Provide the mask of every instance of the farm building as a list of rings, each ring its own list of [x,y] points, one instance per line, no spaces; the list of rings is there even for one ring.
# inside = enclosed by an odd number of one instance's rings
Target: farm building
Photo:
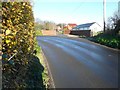
[[[102,27],[97,23],[95,22],[90,23],[82,24],[78,25],[71,30],[70,33],[70,34],[75,35],[84,36],[88,37],[97,35],[98,32],[102,31]]]

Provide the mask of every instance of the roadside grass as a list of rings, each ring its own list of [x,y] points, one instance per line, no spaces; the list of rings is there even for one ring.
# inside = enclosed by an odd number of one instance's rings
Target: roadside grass
[[[50,78],[48,74],[48,70],[45,62],[44,59],[42,52],[42,50],[40,46],[38,44],[37,39],[36,42],[35,49],[37,52],[36,56],[39,58],[40,62],[43,66],[44,67],[44,71],[42,73],[43,84],[46,86],[44,87],[48,89],[50,86],[50,81],[49,83],[50,79]]]
[[[44,69],[42,73],[43,84],[45,85],[45,88],[49,88],[50,84],[50,82],[49,84],[50,78],[48,74],[48,70],[45,62],[44,59],[42,52],[42,50],[40,46],[39,47],[38,42],[39,41],[35,40],[35,50],[37,51],[36,55],[39,59],[41,64],[43,65]],[[43,35],[41,30],[36,30],[35,32],[36,36],[42,36]]]
[[[120,49],[120,36],[116,35],[104,34],[100,34],[98,35],[93,37],[89,37],[85,38],[87,39],[94,42],[107,46],[113,48]]]
[[[42,31],[40,30],[35,30],[36,37],[37,36],[42,36]]]

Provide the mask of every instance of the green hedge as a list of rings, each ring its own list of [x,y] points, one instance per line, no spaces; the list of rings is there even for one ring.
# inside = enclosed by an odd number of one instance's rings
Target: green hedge
[[[118,36],[107,34],[102,34],[97,36],[89,38],[88,39],[90,40],[101,44],[104,45],[114,48],[116,48],[120,49],[120,36]]]
[[[34,48],[34,39],[35,35],[34,24],[34,19],[32,9],[32,5],[31,7],[30,2],[2,2],[2,31],[4,36],[2,38],[2,52],[3,50],[2,60],[3,66],[2,64],[3,80],[3,88],[9,88],[13,86],[14,87],[16,87],[16,85],[20,86],[20,82],[18,85],[18,82],[14,80],[15,78],[16,75],[21,67],[23,67],[28,64],[28,58],[27,56],[31,54],[33,52]],[[11,56],[16,55],[13,57]],[[25,73],[23,72],[22,72],[23,74]],[[12,79],[13,77],[14,79]]]

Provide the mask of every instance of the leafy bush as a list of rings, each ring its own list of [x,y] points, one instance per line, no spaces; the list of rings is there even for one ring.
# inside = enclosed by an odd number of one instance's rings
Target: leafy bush
[[[14,82],[14,86],[19,85],[11,78],[15,78],[15,74],[19,72],[18,71],[21,66],[26,66],[24,65],[28,64],[28,60],[27,56],[33,52],[34,46],[34,39],[35,35],[34,24],[34,20],[33,16],[32,7],[30,4],[30,2],[2,2],[2,31],[4,35],[2,38],[2,49],[3,53],[2,58],[3,68],[2,66],[3,74],[3,87],[7,87],[7,88],[11,87]]]

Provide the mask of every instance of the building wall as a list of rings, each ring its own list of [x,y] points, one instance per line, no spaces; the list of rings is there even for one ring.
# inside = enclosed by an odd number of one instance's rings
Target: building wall
[[[70,34],[74,35],[83,36],[83,35],[87,37],[90,37],[91,35],[91,31],[89,30],[79,30],[77,31],[76,29],[75,31],[71,31]]]
[[[102,31],[101,25],[100,27],[96,22],[95,24],[94,24],[90,26],[90,30],[94,31],[92,32],[97,32]]]
[[[45,35],[52,36],[56,35],[56,31],[54,30],[42,30],[42,34]]]
[[[82,36],[80,35],[88,36],[86,37],[94,36],[98,34],[98,32],[102,31],[102,28],[99,24],[95,23],[93,24],[89,27],[80,28],[75,30],[71,30],[70,34]]]
[[[66,34],[70,34],[70,30],[68,29],[69,30],[64,30],[64,32],[62,33]]]
[[[102,31],[102,27],[100,26],[96,23],[91,26],[90,27],[91,32],[92,32],[91,36],[93,36],[97,35],[98,32]]]

